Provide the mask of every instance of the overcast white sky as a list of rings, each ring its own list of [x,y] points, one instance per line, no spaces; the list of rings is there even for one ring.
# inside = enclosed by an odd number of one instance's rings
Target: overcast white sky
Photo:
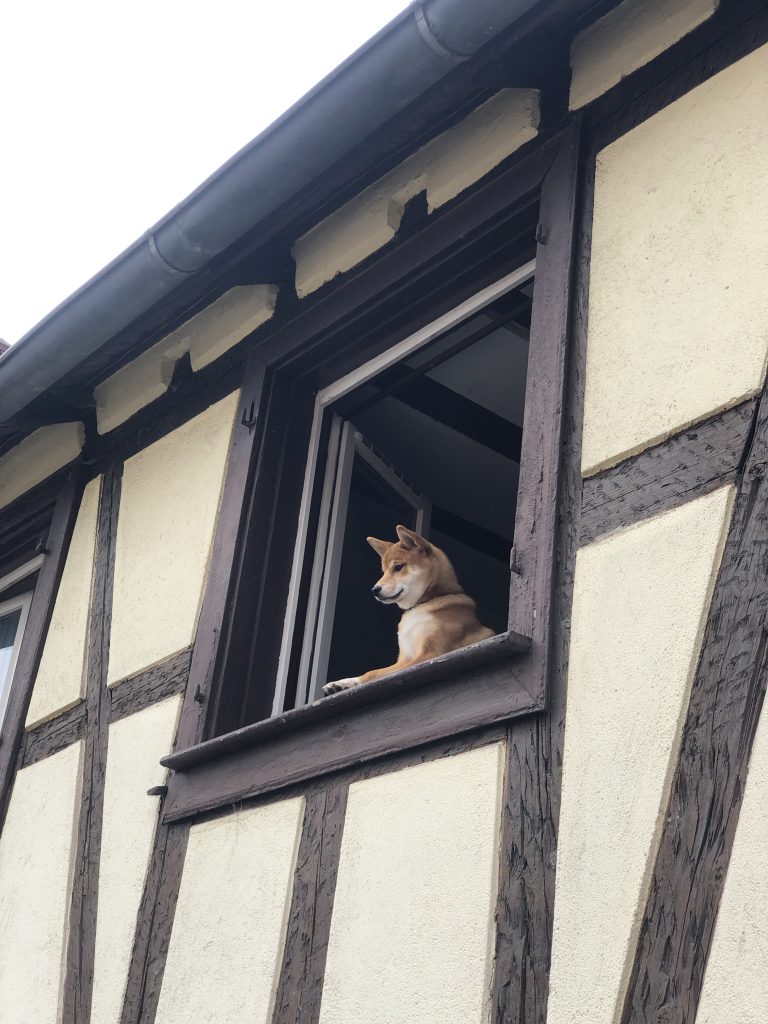
[[[43,0],[37,3],[7,3],[0,18],[0,335],[13,342],[150,226],[329,71],[407,5],[403,0],[207,0],[134,0],[130,4],[96,0]]]

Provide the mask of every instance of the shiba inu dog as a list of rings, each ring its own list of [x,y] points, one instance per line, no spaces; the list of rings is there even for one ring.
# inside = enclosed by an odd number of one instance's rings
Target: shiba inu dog
[[[404,611],[398,627],[399,655],[397,662],[389,666],[369,671],[358,677],[351,677],[330,682],[323,687],[325,693],[330,694],[363,684],[394,672],[490,637],[494,632],[480,623],[477,617],[475,603],[461,588],[450,560],[443,551],[413,531],[400,525],[396,527],[398,541],[390,542],[370,537],[366,540],[381,558],[383,575],[371,590],[377,601],[384,604],[396,604]]]

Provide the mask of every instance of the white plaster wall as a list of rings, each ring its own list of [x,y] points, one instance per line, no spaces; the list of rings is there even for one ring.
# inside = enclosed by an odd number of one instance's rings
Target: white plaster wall
[[[83,446],[85,436],[83,423],[73,422],[40,427],[0,458],[0,507],[4,507],[61,468],[77,458]]]
[[[163,395],[170,384],[177,361],[189,351],[191,370],[197,371],[215,360],[272,317],[279,289],[274,284],[234,287],[141,355],[101,383],[95,390],[98,431],[103,434],[114,429],[152,401]]]
[[[696,1024],[764,1024],[768,1015],[768,850],[768,713],[763,707],[752,751],[740,815],[703,983]]]
[[[71,887],[71,874],[79,807],[82,743],[78,742],[60,752],[18,772],[0,844],[0,933],[2,937],[2,954],[0,958],[0,1024],[63,1024],[60,1005]]]
[[[768,355],[768,234],[763,227],[768,219],[768,47],[763,47],[696,88],[606,148],[598,155],[591,264],[582,469],[588,474],[613,463],[714,412],[733,405],[761,388]]]
[[[538,93],[532,90],[504,89],[472,112],[463,120],[433,140],[332,214],[295,243],[296,289],[300,296],[307,295],[338,274],[354,266],[391,240],[399,226],[406,201],[426,189],[429,211],[438,208],[485,175],[509,155],[537,135],[539,118]]]
[[[718,6],[718,0],[626,0],[575,37],[571,53],[572,75],[570,95],[570,109],[577,109],[592,101],[632,72],[643,66],[677,42],[712,15]]]
[[[101,477],[89,482],[85,487],[72,536],[27,714],[26,727],[30,728],[73,705],[85,694],[85,670],[90,604]]]
[[[230,816],[192,827],[155,1024],[270,1024],[281,961],[304,805],[302,797],[228,815]]]
[[[349,792],[319,1024],[393,1024],[484,1024],[489,1014],[494,912],[496,903],[504,745],[495,744],[353,784]]]
[[[730,516],[734,488],[726,487],[582,548],[577,557],[573,606],[561,806],[558,847],[548,1024],[614,1024],[618,1021],[664,812],[708,608]]]
[[[148,788],[164,784],[167,773],[158,760],[171,751],[182,699],[178,694],[110,725],[109,730],[98,897],[93,996],[90,1024],[119,1024],[135,932],[136,920],[151,855],[160,798],[147,796]]]
[[[124,469],[118,522],[108,680],[110,685],[190,645],[194,637],[221,492],[234,416],[238,406],[239,392],[233,393],[126,461]]]

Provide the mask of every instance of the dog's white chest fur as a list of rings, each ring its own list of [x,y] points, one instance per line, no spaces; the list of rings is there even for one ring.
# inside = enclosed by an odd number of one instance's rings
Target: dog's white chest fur
[[[398,628],[399,649],[401,658],[405,659],[415,658],[419,652],[420,642],[429,628],[432,615],[429,610],[416,607],[405,612],[401,618]]]

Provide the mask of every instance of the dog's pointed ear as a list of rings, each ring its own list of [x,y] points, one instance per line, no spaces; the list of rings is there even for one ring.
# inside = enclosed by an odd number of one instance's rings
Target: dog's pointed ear
[[[385,541],[372,537],[367,537],[366,539],[368,543],[379,556],[383,557],[384,553],[392,546],[391,542]]]
[[[401,544],[407,550],[415,549],[427,553],[430,549],[430,545],[428,541],[417,533],[401,525],[397,525],[396,531]]]

